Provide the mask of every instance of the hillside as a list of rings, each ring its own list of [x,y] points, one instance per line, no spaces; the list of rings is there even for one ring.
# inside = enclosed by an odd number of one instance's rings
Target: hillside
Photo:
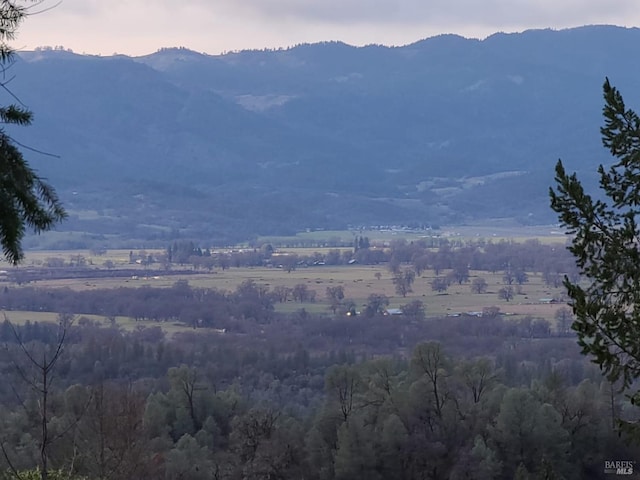
[[[433,224],[491,221],[500,218],[527,224],[554,221],[546,200],[554,163],[559,158],[593,182],[595,165],[609,160],[598,139],[602,105],[601,86],[606,75],[622,91],[629,106],[640,108],[640,63],[629,61],[640,41],[640,29],[592,26],[560,31],[543,30],[512,34],[496,34],[480,42],[448,34],[401,47],[370,46],[358,48],[335,42],[300,46],[279,51],[247,51],[212,57],[183,49],[168,49],[143,57],[94,57],[54,49],[23,53],[11,69],[13,92],[35,112],[34,127],[12,131],[16,139],[28,146],[60,155],[59,159],[26,152],[31,163],[57,187],[72,217],[58,230],[91,233],[90,239],[120,242],[131,238],[159,242],[176,237],[218,241],[243,239],[258,234],[285,234],[307,228],[342,228],[348,225],[404,223]]]

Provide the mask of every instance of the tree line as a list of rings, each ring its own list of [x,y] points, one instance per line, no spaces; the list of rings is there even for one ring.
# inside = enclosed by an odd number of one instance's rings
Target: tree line
[[[195,271],[249,267],[269,267],[280,268],[288,272],[300,268],[357,264],[366,265],[386,264],[393,275],[409,267],[418,278],[427,270],[433,270],[437,276],[445,274],[439,281],[440,285],[469,282],[469,270],[505,273],[505,282],[510,285],[526,283],[527,273],[540,273],[548,286],[560,287],[565,274],[574,280],[579,278],[578,271],[572,256],[562,244],[544,244],[537,240],[529,240],[522,242],[507,241],[463,240],[450,241],[446,239],[423,239],[411,241],[399,239],[387,243],[370,240],[366,237],[356,237],[348,249],[332,249],[307,255],[279,252],[270,244],[263,244],[259,247],[227,251],[200,247],[191,241],[177,241],[168,246],[164,253],[135,252],[131,251],[129,263],[137,263],[147,268],[167,271],[177,267],[189,267]],[[78,255],[67,260],[60,257],[52,257],[45,260],[44,266],[48,268],[96,268]],[[104,266],[111,271],[116,266],[108,259]]]
[[[614,418],[627,414],[627,402],[607,380],[581,356],[572,339],[538,340],[521,335],[509,337],[499,330],[508,324],[498,317],[477,326],[474,318],[421,321],[431,327],[407,347],[381,359],[378,354],[385,350],[367,342],[318,347],[314,340],[278,343],[258,331],[249,335],[181,334],[169,341],[157,327],[129,332],[77,322],[69,327],[49,392],[47,462],[53,478],[122,479],[138,478],[243,479],[286,478],[335,479],[421,479],[604,478],[604,460],[636,457],[640,451],[619,435]],[[0,461],[0,467],[21,475],[39,465],[42,430],[41,391],[32,390],[23,348],[32,353],[51,352],[59,342],[59,325],[29,323],[18,328],[6,322],[0,325],[0,367],[6,380],[0,388],[0,443],[6,454]]]

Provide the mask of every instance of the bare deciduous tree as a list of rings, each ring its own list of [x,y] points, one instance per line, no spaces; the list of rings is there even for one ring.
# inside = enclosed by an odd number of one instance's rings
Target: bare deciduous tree
[[[4,316],[12,331],[15,339],[15,345],[4,345],[7,351],[19,380],[24,383],[37,399],[38,409],[38,436],[39,464],[42,480],[47,480],[49,468],[49,450],[52,444],[68,432],[73,425],[50,431],[51,416],[50,407],[50,398],[55,377],[55,370],[64,351],[68,332],[73,323],[73,316],[60,314],[58,318],[58,323],[55,341],[50,344],[33,341],[29,342],[24,339],[19,329]],[[21,478],[17,471],[14,467],[2,441],[0,441],[0,447],[12,471],[17,478]],[[16,386],[12,386],[21,404],[26,408],[26,400],[19,395]]]

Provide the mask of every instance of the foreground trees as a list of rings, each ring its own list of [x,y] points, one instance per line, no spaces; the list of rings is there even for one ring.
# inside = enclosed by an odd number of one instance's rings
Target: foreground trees
[[[599,166],[600,185],[603,196],[594,198],[586,192],[575,174],[567,174],[561,161],[556,165],[556,187],[550,190],[551,206],[557,213],[561,222],[573,236],[570,248],[582,273],[590,282],[586,285],[564,278],[572,303],[575,320],[572,328],[578,333],[579,343],[584,353],[589,355],[608,375],[612,382],[618,382],[623,390],[631,390],[632,403],[640,403],[640,391],[631,385],[640,375],[640,272],[640,262],[640,227],[637,222],[640,211],[640,118],[633,110],[627,109],[620,93],[606,79],[603,87],[605,103],[603,111],[605,123],[601,130],[603,144],[617,161],[609,168]]]
[[[308,479],[462,479],[467,478],[508,479],[527,474],[532,478],[593,478],[590,472],[601,471],[603,458],[638,458],[640,450],[624,445],[611,419],[626,406],[610,385],[578,352],[573,339],[532,337],[533,323],[495,317],[430,319],[419,322],[400,322],[387,315],[340,320],[293,314],[290,319],[280,316],[254,330],[246,319],[242,333],[209,333],[205,330],[176,335],[169,341],[156,329],[137,329],[131,333],[82,321],[71,329],[49,393],[49,432],[55,440],[48,451],[49,479],[59,470],[91,479],[123,480],[133,478]],[[19,476],[39,464],[38,438],[40,427],[37,395],[25,383],[8,381],[0,384],[0,428],[4,445]],[[36,351],[55,344],[55,327],[28,323],[18,327],[19,338]],[[8,323],[0,325],[0,372],[11,371],[11,353],[20,349]],[[392,340],[394,356],[381,357],[396,331],[406,336],[405,348],[398,348],[402,337]],[[421,338],[446,338],[447,346],[436,341],[420,342]],[[0,473],[10,467],[0,455]],[[16,394],[26,402],[16,404]]]
[[[0,127],[0,244],[6,258],[12,263],[18,263],[23,257],[21,243],[27,227],[39,232],[50,229],[54,224],[65,217],[65,212],[53,188],[30,167],[14,141],[4,129]],[[4,70],[9,67],[15,52],[6,42],[13,39],[19,25],[29,13],[28,8],[22,1],[1,0],[0,5],[0,69]],[[0,122],[4,124],[29,125],[32,119],[32,113],[22,105],[12,104],[0,107]],[[1,86],[9,93],[5,81]]]

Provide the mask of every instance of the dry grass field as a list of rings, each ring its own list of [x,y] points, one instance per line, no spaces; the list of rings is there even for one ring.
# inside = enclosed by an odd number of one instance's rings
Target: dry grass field
[[[143,328],[161,327],[165,334],[169,337],[175,333],[193,331],[192,327],[186,326],[181,324],[164,322],[160,323],[149,321],[136,321],[132,318],[119,316],[115,318],[115,327],[128,331],[132,331]],[[58,320],[58,314],[54,312],[7,311],[0,311],[0,321],[7,319],[15,325],[22,325],[28,322],[39,322],[56,323]],[[105,327],[111,327],[112,324],[110,320],[102,316],[96,315],[79,314],[74,316],[77,323],[81,318],[86,318],[96,323]]]
[[[488,306],[498,306],[502,312],[517,315],[532,315],[552,320],[555,312],[562,304],[550,304],[541,299],[558,298],[562,296],[562,288],[550,288],[544,284],[540,275],[529,273],[529,282],[522,286],[522,292],[509,302],[498,298],[498,290],[504,286],[501,273],[471,272],[471,279],[482,276],[488,283],[487,293],[475,294],[471,292],[470,283],[452,284],[445,293],[433,292],[431,282],[435,277],[434,271],[425,271],[422,276],[415,279],[412,292],[403,297],[396,293],[391,274],[384,266],[345,265],[341,266],[317,266],[297,269],[288,273],[282,269],[255,267],[231,268],[224,271],[218,270],[208,273],[189,273],[180,274],[110,278],[56,279],[33,282],[30,286],[43,287],[66,287],[77,290],[144,286],[167,287],[184,278],[192,287],[211,288],[223,291],[232,291],[243,282],[249,280],[272,289],[277,286],[293,287],[298,284],[304,284],[316,293],[316,302],[303,304],[290,301],[284,304],[276,304],[276,310],[289,312],[304,308],[311,312],[329,312],[325,291],[327,287],[341,285],[344,289],[345,297],[354,301],[358,308],[362,308],[370,294],[383,294],[390,298],[390,307],[399,307],[413,300],[422,300],[429,316],[438,316],[469,312],[477,312]],[[0,288],[9,284],[0,280]],[[112,254],[115,259],[123,254]]]
[[[301,283],[316,292],[316,301],[312,303],[298,303],[291,301],[275,305],[280,312],[294,312],[303,308],[310,312],[329,313],[329,304],[326,298],[326,287],[341,285],[344,289],[346,299],[353,300],[358,309],[362,309],[370,294],[383,294],[390,298],[390,308],[397,308],[414,300],[422,300],[428,316],[440,316],[482,311],[484,307],[497,306],[504,313],[517,317],[531,315],[553,321],[556,310],[566,305],[560,303],[549,303],[546,299],[563,297],[563,288],[551,288],[545,285],[540,274],[529,272],[529,282],[521,286],[521,293],[508,302],[498,297],[498,290],[504,286],[501,273],[471,272],[470,281],[477,277],[483,277],[488,284],[487,293],[473,294],[469,283],[452,284],[445,293],[434,292],[430,285],[436,274],[432,271],[426,271],[415,280],[411,292],[405,297],[397,295],[392,280],[392,273],[388,271],[386,265],[370,266],[357,265],[301,267],[288,273],[280,268],[246,267],[193,272],[187,267],[173,267],[171,274],[157,274],[158,264],[151,266],[149,275],[137,275],[72,279],[42,279],[29,285],[44,288],[68,288],[79,290],[142,286],[169,287],[179,280],[187,280],[191,286],[231,292],[243,282],[249,280],[272,289],[278,286],[292,287]],[[368,237],[371,241],[386,244],[396,239],[415,240],[428,238],[437,232],[412,232],[381,230],[364,230],[358,232],[338,231],[304,232],[292,237],[264,237],[260,242],[271,242],[279,252],[311,257],[315,252],[324,253],[332,249],[349,250],[349,247],[330,247],[338,242],[352,242],[356,235]],[[163,254],[162,250],[122,250],[108,250],[101,254],[87,250],[61,251],[29,251],[21,268],[36,268],[47,264],[50,259],[61,259],[68,263],[81,255],[88,267],[103,272],[109,268],[139,270],[145,267],[130,263],[130,255]],[[470,226],[440,229],[437,233],[439,237],[453,240],[520,241],[536,239],[543,243],[564,245],[566,237],[552,226],[524,228]],[[11,320],[20,323],[27,321],[56,321],[57,313],[43,312],[7,312]],[[142,324],[126,318],[118,318],[117,323],[125,329],[139,328]],[[21,288],[8,282],[6,276],[0,273],[0,287]],[[162,324],[163,328],[170,333],[184,329],[180,326]],[[15,268],[0,260],[0,272]],[[319,247],[299,246],[314,241]],[[101,322],[106,319],[85,315],[93,320]]]
[[[88,265],[98,267],[103,267],[106,261],[111,261],[118,268],[136,267],[129,263],[129,256],[130,252],[139,253],[141,250],[117,249],[119,250],[108,250],[103,254],[99,255],[89,250],[46,250],[30,251],[26,253],[23,267],[35,267],[44,265],[49,258],[56,258],[63,259],[66,263],[78,256],[84,257]],[[143,250],[141,251],[149,254],[164,253],[159,250]],[[10,268],[6,262],[0,261],[0,268]]]

